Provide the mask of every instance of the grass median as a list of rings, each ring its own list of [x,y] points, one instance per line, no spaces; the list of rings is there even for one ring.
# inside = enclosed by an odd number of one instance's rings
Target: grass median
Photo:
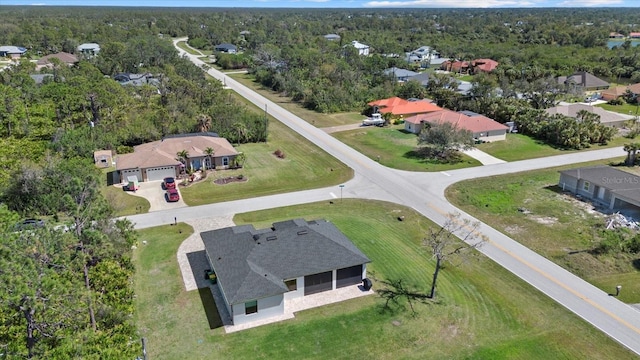
[[[148,242],[134,251],[136,299],[136,322],[141,335],[146,337],[149,356],[156,359],[196,358],[243,359],[348,359],[360,358],[383,359],[585,359],[631,358],[631,354],[609,338],[488,259],[476,253],[455,265],[446,265],[439,279],[437,303],[417,306],[418,315],[414,318],[408,310],[381,311],[381,301],[376,295],[368,296],[297,313],[295,319],[228,334],[220,327],[211,329],[203,304],[211,307],[199,291],[185,292],[175,254],[178,246],[193,231],[185,224],[140,230],[140,239]],[[261,211],[237,215],[234,220],[238,224],[251,223],[258,227],[270,226],[272,222],[299,217],[310,219],[325,218],[335,223],[372,261],[368,267],[370,276],[378,280],[400,278],[417,288],[427,289],[435,263],[420,243],[430,222],[410,209],[390,203],[349,199],[336,204],[320,203]],[[374,289],[379,288],[380,282],[374,281]],[[399,214],[405,217],[401,223],[397,219]]]
[[[608,293],[613,293],[616,285],[623,285],[624,290],[619,299],[628,303],[640,303],[640,271],[638,271],[638,255],[619,252],[615,253],[601,254],[594,250],[607,236],[604,226],[606,222],[605,216],[594,210],[589,203],[577,200],[573,196],[563,193],[558,184],[560,170],[585,166],[620,162],[625,158],[619,158],[614,160],[585,163],[534,171],[469,180],[452,185],[447,191],[447,198],[459,208],[486,223]]]

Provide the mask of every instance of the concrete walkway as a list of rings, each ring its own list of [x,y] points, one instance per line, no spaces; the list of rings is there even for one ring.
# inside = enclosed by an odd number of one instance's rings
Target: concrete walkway
[[[484,165],[488,165],[506,163],[506,161],[497,158],[478,149],[470,149],[472,150],[463,151],[463,153],[479,161]]]

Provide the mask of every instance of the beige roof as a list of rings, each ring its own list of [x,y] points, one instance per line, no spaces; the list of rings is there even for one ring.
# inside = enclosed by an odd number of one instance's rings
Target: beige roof
[[[571,104],[550,108],[545,110],[547,114],[552,115],[559,114],[571,117],[576,118],[579,111],[584,110],[595,114],[600,115],[600,122],[604,124],[613,122],[617,122],[626,120],[626,117],[616,113],[605,110],[599,107],[582,104]]]
[[[59,60],[63,63],[72,64],[76,63],[80,60],[74,55],[69,53],[63,52],[59,52],[59,53],[47,55],[43,57],[37,61],[37,65],[46,65],[50,63],[50,59],[51,59],[55,58]]]
[[[189,158],[203,157],[207,155],[203,152],[208,148],[213,148],[215,152],[214,157],[217,158],[228,156],[234,156],[239,154],[225,138],[206,136],[196,136],[177,137],[167,138],[157,141],[136,146],[133,153],[119,155],[117,159],[117,170],[137,168],[145,168],[176,165],[181,164],[177,159],[177,153],[186,150],[189,154]]]

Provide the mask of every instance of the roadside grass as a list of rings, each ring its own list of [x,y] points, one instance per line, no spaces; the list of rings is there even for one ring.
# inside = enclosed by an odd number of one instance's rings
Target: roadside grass
[[[600,107],[606,110],[626,115],[640,115],[639,109],[639,105],[625,103],[621,105],[613,105],[606,103],[602,103],[604,104],[599,104],[594,106]]]
[[[385,166],[397,169],[412,171],[441,171],[476,166],[481,166],[480,162],[463,154],[461,162],[454,164],[442,164],[430,160],[426,160],[414,152],[417,147],[417,135],[403,131],[405,125],[393,125],[386,127],[362,127],[358,129],[333,133],[332,136],[370,158],[379,162]]]
[[[178,43],[177,41],[177,46],[181,48],[183,50],[192,55],[196,55],[200,56],[201,54],[201,53],[196,51],[189,47],[187,45],[185,41],[179,41]]]
[[[115,166],[111,166],[106,168],[102,168],[101,170],[104,182],[100,189],[102,194],[113,209],[116,217],[139,214],[140,213],[147,213],[150,207],[149,202],[144,198],[127,194],[121,187],[111,186],[107,186],[106,178],[108,173],[116,170]]]
[[[359,122],[365,117],[357,112],[351,112],[335,114],[323,114],[305,108],[293,101],[288,96],[283,96],[265,88],[261,84],[254,82],[252,75],[248,74],[237,73],[228,75],[242,84],[252,89],[258,93],[311,124],[319,128],[345,125]]]
[[[238,145],[235,150],[246,154],[246,161],[242,169],[232,170],[221,170],[210,173],[206,179],[190,186],[180,189],[181,193],[186,204],[193,206],[224,201],[235,200],[335,185],[342,183],[353,177],[353,172],[350,168],[291,130],[278,121],[270,121],[269,126],[269,135],[267,143],[252,143]],[[241,175],[249,181],[218,185],[214,183],[214,179]],[[272,154],[279,149],[284,152],[285,158],[281,159]]]
[[[114,209],[114,214],[116,217],[146,213],[149,211],[150,205],[148,201],[142,197],[129,195],[120,187],[110,186],[106,186],[100,189],[104,196]]]
[[[589,148],[581,150],[567,150],[556,148],[541,141],[525,135],[514,133],[510,133],[506,135],[506,140],[480,144],[476,148],[498,158],[508,162],[566,154],[581,151],[586,151],[619,146],[623,146],[625,143],[632,142],[633,139],[617,136],[605,145],[593,145]]]
[[[609,293],[619,284],[625,284],[625,292],[621,299],[630,303],[640,303],[640,274],[637,255],[620,254],[597,255],[589,251],[596,247],[603,237],[603,229],[606,221],[604,216],[592,210],[592,206],[563,193],[558,185],[559,177],[558,170],[585,166],[611,163],[616,164],[624,160],[623,157],[604,161],[599,161],[528,172],[468,180],[452,185],[446,192],[447,198],[459,208],[486,223],[601,289]]]
[[[297,313],[295,319],[228,334],[219,326],[211,329],[203,303],[213,306],[206,298],[207,291],[185,291],[176,257],[177,247],[193,231],[188,225],[180,224],[140,230],[140,241],[148,241],[134,250],[136,302],[135,320],[141,336],[146,338],[149,357],[155,359],[202,358],[239,359],[485,359],[597,359],[632,358],[631,354],[612,340],[485,257],[472,253],[459,264],[446,266],[441,273],[438,285],[438,302],[415,305],[419,315],[413,318],[407,308],[382,311],[382,301],[376,294]],[[236,224],[252,223],[258,228],[270,225],[275,221],[299,217],[310,219],[325,218],[335,223],[372,261],[368,267],[368,275],[374,278],[374,289],[381,289],[379,280],[401,278],[408,284],[420,289],[428,289],[435,262],[421,245],[426,229],[433,224],[410,209],[390,203],[347,199],[339,204],[318,203],[236,215]],[[403,223],[395,220],[400,213],[406,217]]]

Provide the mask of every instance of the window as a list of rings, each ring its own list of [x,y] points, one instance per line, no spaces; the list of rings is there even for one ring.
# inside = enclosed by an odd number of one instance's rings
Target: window
[[[285,281],[285,285],[286,285],[289,291],[296,291],[297,289],[297,279],[293,279],[291,280]]]
[[[588,181],[584,181],[583,186],[583,190],[585,191],[589,191],[590,187],[590,183]]]
[[[229,164],[229,158],[227,157],[223,157],[222,160],[223,166],[228,166]]]
[[[258,300],[253,300],[255,301],[250,301],[245,303],[245,314],[251,314],[256,313],[258,312],[257,301]]]

